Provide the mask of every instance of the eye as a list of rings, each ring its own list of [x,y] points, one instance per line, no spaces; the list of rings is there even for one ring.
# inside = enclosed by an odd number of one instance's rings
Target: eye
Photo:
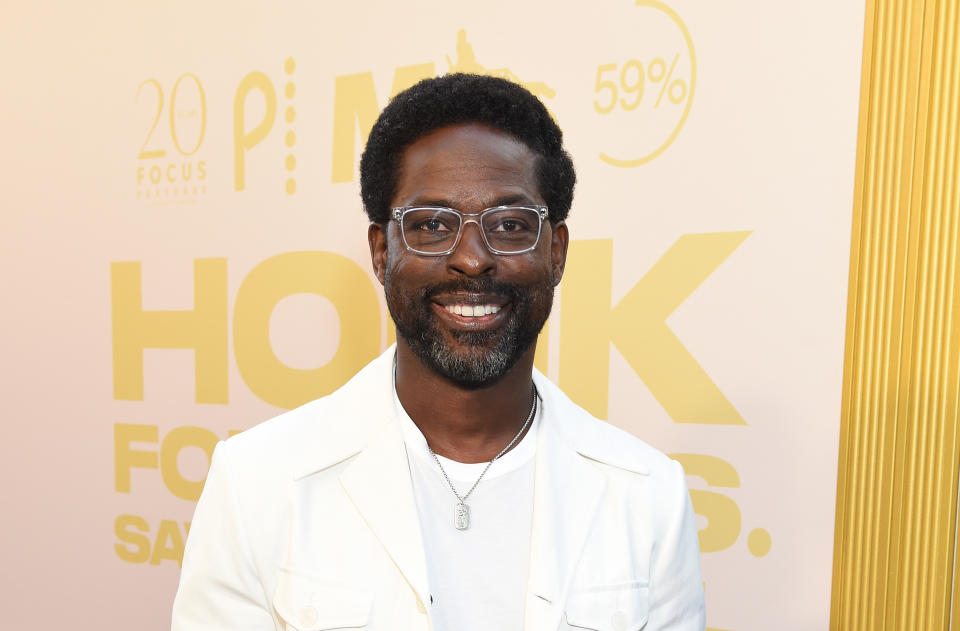
[[[521,222],[515,219],[509,219],[499,222],[493,229],[498,232],[511,232],[526,229],[526,226]]]
[[[522,208],[497,210],[487,217],[485,223],[488,232],[501,234],[516,233],[535,232],[538,218],[534,211]]]
[[[438,232],[447,231],[448,229],[439,218],[432,218],[421,222],[414,229],[430,232]]]
[[[411,213],[404,222],[405,230],[409,232],[418,232],[432,234],[439,234],[457,231],[458,217],[452,213],[433,213]]]

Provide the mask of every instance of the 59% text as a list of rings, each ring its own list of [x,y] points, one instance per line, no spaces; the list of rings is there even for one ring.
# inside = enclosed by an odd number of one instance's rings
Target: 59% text
[[[601,64],[597,69],[595,88],[595,93],[599,97],[593,101],[594,109],[601,114],[608,114],[615,110],[618,105],[625,111],[633,111],[642,103],[645,92],[645,85],[648,78],[652,84],[661,84],[653,107],[657,109],[665,95],[673,105],[682,104],[688,93],[687,83],[682,79],[678,78],[671,81],[673,72],[679,58],[678,53],[673,59],[668,70],[665,60],[659,57],[655,58],[645,67],[641,61],[634,59],[625,62],[619,68],[619,82],[616,82],[618,63]]]

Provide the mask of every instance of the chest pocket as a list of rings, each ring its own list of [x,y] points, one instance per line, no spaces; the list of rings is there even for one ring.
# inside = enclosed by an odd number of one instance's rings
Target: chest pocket
[[[288,631],[327,631],[362,628],[368,623],[372,606],[372,594],[335,583],[303,575],[282,569],[279,574],[278,584],[273,599],[274,606]]]
[[[648,584],[639,580],[621,583],[591,587],[575,590],[571,595],[566,605],[565,614],[566,629],[574,630],[607,631],[638,631],[646,626],[648,614]]]

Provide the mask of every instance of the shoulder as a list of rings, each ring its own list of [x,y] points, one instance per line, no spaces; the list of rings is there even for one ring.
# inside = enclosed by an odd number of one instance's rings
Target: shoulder
[[[293,478],[297,469],[296,465],[305,446],[315,441],[318,436],[336,433],[338,424],[335,416],[330,415],[328,397],[324,397],[283,413],[229,438],[218,447],[218,451],[223,452],[222,459],[229,460],[233,474],[242,474],[247,468],[257,476]]]
[[[679,464],[651,445],[630,433],[595,417],[574,402],[555,385],[540,374],[536,373],[537,386],[546,405],[552,408],[559,429],[572,448],[582,456],[597,463],[675,485],[678,478],[683,478],[683,472]]]
[[[392,348],[371,362],[335,392],[278,415],[226,440],[219,449],[229,453],[229,459],[236,467],[253,469],[257,476],[298,478],[351,457],[362,449],[378,424],[393,414],[391,367],[393,355]]]

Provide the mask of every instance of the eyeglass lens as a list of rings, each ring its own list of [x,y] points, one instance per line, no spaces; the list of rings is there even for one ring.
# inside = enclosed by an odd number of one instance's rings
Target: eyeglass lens
[[[483,233],[490,247],[501,252],[518,252],[531,248],[537,242],[540,226],[540,219],[537,211],[529,208],[507,207],[492,210],[483,214],[480,222]],[[462,219],[460,214],[452,210],[432,208],[409,209],[403,216],[402,222],[404,235],[407,245],[413,249],[428,253],[443,252],[452,248],[460,232]]]

